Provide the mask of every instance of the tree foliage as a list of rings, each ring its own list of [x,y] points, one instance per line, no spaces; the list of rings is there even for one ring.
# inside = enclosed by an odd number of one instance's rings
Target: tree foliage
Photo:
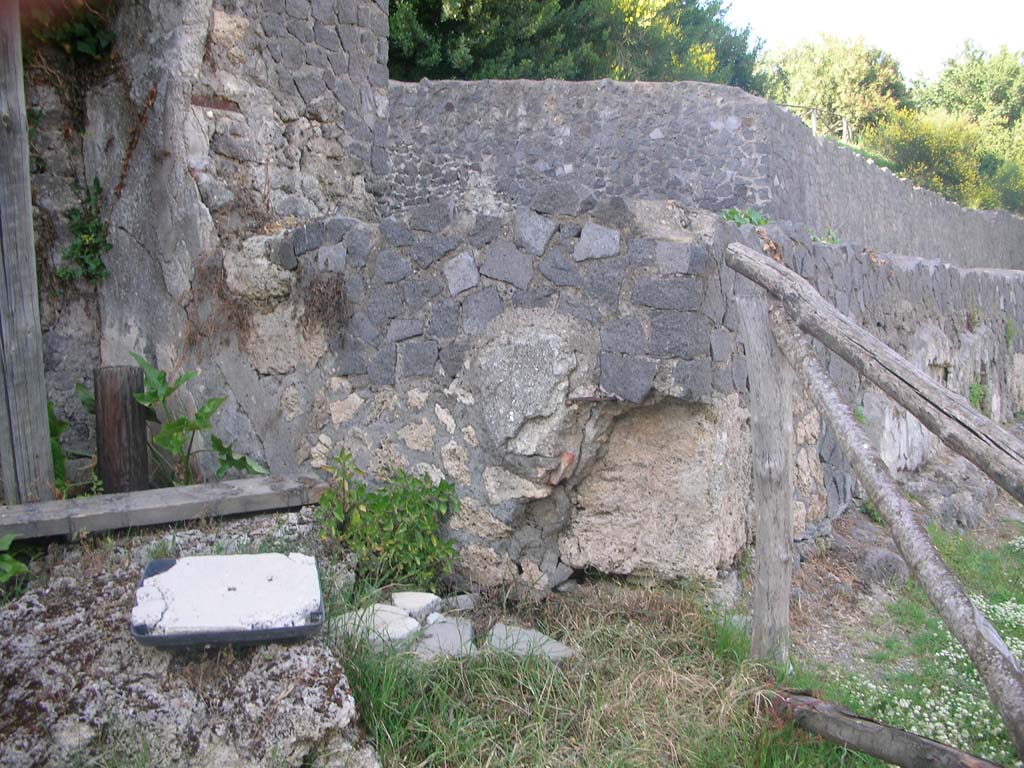
[[[759,45],[751,43],[749,29],[735,30],[725,22],[722,0],[390,0],[391,27],[390,48],[390,74],[398,79],[554,78],[576,80],[603,78],[657,80],[694,79],[732,84],[755,91],[759,86],[754,70]]]
[[[819,42],[807,42],[765,57],[759,68],[765,78],[766,95],[777,102],[811,109],[818,111],[818,124],[822,133],[839,135],[842,119],[846,119],[855,133],[877,124],[891,115],[907,101],[907,90],[896,59],[882,50],[869,46],[862,40],[843,40],[823,35]]]

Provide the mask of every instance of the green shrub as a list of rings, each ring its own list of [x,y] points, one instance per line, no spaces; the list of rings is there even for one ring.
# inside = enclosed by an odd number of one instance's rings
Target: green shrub
[[[0,537],[0,584],[5,584],[17,575],[28,572],[28,567],[23,563],[13,557],[9,552],[10,547],[16,537],[12,534],[6,534]]]
[[[331,488],[321,496],[320,509],[327,536],[336,539],[356,555],[358,572],[362,577],[424,589],[432,589],[440,577],[448,573],[454,560],[453,544],[442,536],[441,529],[444,518],[458,509],[458,501],[453,484],[444,480],[435,486],[427,476],[417,477],[396,469],[379,490],[372,491],[356,477],[361,474],[348,453],[341,452],[330,462]]]
[[[875,523],[879,525],[884,525],[884,520],[871,499],[866,499],[860,506],[860,512],[866,516]]]
[[[54,271],[59,280],[66,283],[82,278],[94,284],[110,274],[103,260],[103,255],[113,247],[107,238],[108,226],[101,216],[100,203],[101,190],[98,179],[94,178],[92,186],[86,189],[80,208],[71,211],[69,215],[69,226],[73,240],[63,253],[63,265]]]
[[[722,211],[720,216],[725,220],[731,222],[739,226],[746,225],[762,226],[767,225],[770,221],[768,217],[758,211],[751,209],[744,209],[730,208]]]
[[[1005,342],[1008,349],[1011,349],[1019,333],[1015,320],[1012,316],[1008,316],[1005,323],[1004,332]]]
[[[40,42],[55,45],[69,55],[94,61],[99,61],[110,58],[115,37],[110,27],[110,15],[83,3],[83,7],[76,9],[68,16],[61,18],[62,14],[55,14],[43,4],[39,4],[29,9],[28,22],[34,25],[33,37]]]

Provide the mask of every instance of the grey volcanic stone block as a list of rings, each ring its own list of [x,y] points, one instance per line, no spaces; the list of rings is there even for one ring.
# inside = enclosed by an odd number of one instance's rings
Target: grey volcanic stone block
[[[338,354],[335,368],[338,375],[345,376],[361,375],[367,373],[366,345],[349,332],[342,335],[341,349]]]
[[[658,309],[683,310],[695,310],[700,307],[702,298],[702,284],[699,279],[690,277],[679,277],[675,278],[646,278],[638,280],[634,290],[632,299],[635,304]]]
[[[573,259],[578,262],[593,259],[610,257],[619,254],[620,240],[620,231],[592,223],[587,223],[583,228],[573,252]]]
[[[408,261],[398,252],[392,249],[387,249],[378,254],[376,268],[376,277],[383,283],[397,283],[412,273],[412,268]]]
[[[521,251],[513,244],[506,240],[501,240],[491,246],[483,264],[480,269],[480,273],[486,276],[515,286],[523,290],[528,287],[533,275],[533,262],[531,257]]]
[[[403,303],[397,288],[392,285],[372,287],[366,310],[367,316],[376,323],[383,326],[383,321],[397,317],[402,311]]]
[[[630,402],[641,403],[651,391],[657,370],[657,364],[652,361],[641,360],[635,357],[612,353],[602,353],[600,357],[600,386],[607,392],[617,395]]]
[[[698,402],[706,401],[711,395],[713,388],[713,369],[711,361],[706,357],[693,360],[682,360],[677,363],[673,371],[673,375],[677,388],[673,391],[674,395],[684,400]]]
[[[634,317],[623,317],[608,321],[601,330],[601,351],[606,352],[614,352],[622,354],[634,354],[644,348],[644,331],[641,321]]]
[[[476,286],[479,281],[479,274],[472,254],[464,250],[444,264],[443,271],[448,284],[450,295],[455,296]]]
[[[533,210],[542,213],[548,213],[566,215],[578,215],[582,210],[582,203],[581,196],[577,190],[576,186],[569,182],[562,181],[549,184],[539,190],[531,201],[530,206]]]
[[[703,315],[689,312],[658,312],[652,314],[650,337],[648,347],[650,354],[657,357],[677,357],[687,359],[693,359],[706,355],[709,346],[707,321]]]
[[[329,271],[341,273],[345,271],[347,260],[347,251],[343,243],[338,243],[333,245],[321,247],[317,252],[316,257],[317,268],[321,271]]]
[[[416,264],[422,268],[428,267],[436,261],[457,247],[461,243],[457,238],[447,236],[435,235],[421,240],[414,245],[411,252],[412,257]]]
[[[388,341],[397,342],[420,336],[423,334],[423,324],[422,320],[410,318],[402,318],[392,321],[389,327],[387,335]]]
[[[715,328],[711,334],[711,353],[713,362],[725,362],[730,360],[732,354],[734,342],[733,334],[723,328]]]
[[[276,238],[271,241],[268,253],[271,261],[281,267],[288,270],[295,270],[298,266],[298,261],[295,255],[294,248],[290,240],[282,237]],[[343,272],[344,266],[341,267]]]
[[[625,273],[625,260],[619,257],[594,262],[586,268],[585,287],[588,294],[612,305],[617,305],[622,289]]]
[[[501,236],[501,217],[484,214],[479,214],[475,219],[473,228],[469,235],[469,243],[477,247],[481,247],[492,242]]]
[[[687,274],[690,270],[690,244],[671,241],[656,241],[654,258],[660,272],[667,274]]]
[[[343,240],[353,266],[361,267],[365,266],[367,259],[375,244],[375,233],[371,228],[361,225],[355,225],[347,232]]]
[[[463,309],[464,313],[463,326],[466,333],[474,334],[478,333],[493,319],[502,313],[504,307],[500,295],[495,287],[491,286],[470,295],[463,303]]]
[[[397,345],[393,343],[385,343],[369,361],[365,368],[371,384],[377,386],[392,386],[395,382],[395,376],[397,352]]]
[[[515,242],[532,255],[539,256],[543,254],[549,242],[557,227],[556,223],[526,208],[520,208],[516,210],[514,221],[514,232]]]
[[[520,657],[532,655],[541,655],[546,657],[554,663],[559,664],[565,659],[573,656],[574,652],[567,646],[535,630],[509,625],[500,622],[495,624],[486,639],[487,644],[496,651],[510,653]]]
[[[577,269],[574,262],[566,256],[560,247],[552,247],[540,261],[539,268],[541,274],[557,286],[566,287],[574,287],[582,285],[583,280]]]
[[[400,247],[413,245],[416,241],[415,235],[400,221],[396,218],[392,216],[387,218],[382,221],[380,227],[382,235],[386,241],[393,246]]]
[[[325,244],[333,244],[341,241],[347,232],[354,226],[358,224],[359,220],[346,216],[334,216],[324,221],[324,240]]]
[[[432,593],[424,592],[396,592],[391,595],[392,604],[405,611],[419,622],[423,622],[429,614],[439,609],[441,605],[441,598]]]
[[[561,295],[559,299],[558,308],[558,312],[575,317],[591,325],[597,326],[601,320],[601,316],[597,309],[585,303],[576,300],[566,295]]]
[[[294,230],[289,236],[292,243],[295,255],[300,256],[306,253],[317,249],[323,244],[324,240],[325,227],[322,221],[307,224]]]
[[[429,326],[429,334],[438,338],[444,339],[453,338],[459,334],[460,310],[459,304],[451,300],[447,300],[443,302],[434,302],[431,311]]]
[[[416,310],[423,307],[443,290],[444,284],[440,279],[430,275],[421,278],[403,281],[402,286],[403,296],[408,308]]]
[[[348,330],[352,333],[360,340],[368,344],[375,346],[380,339],[380,329],[363,311],[358,311],[353,314],[348,323]]]
[[[450,224],[454,215],[454,203],[449,197],[412,208],[408,213],[407,220],[410,227],[415,230],[425,231],[435,233],[439,232]]]
[[[423,340],[407,341],[400,344],[398,374],[400,378],[426,377],[431,376],[438,358],[438,345],[436,341],[425,339]]]

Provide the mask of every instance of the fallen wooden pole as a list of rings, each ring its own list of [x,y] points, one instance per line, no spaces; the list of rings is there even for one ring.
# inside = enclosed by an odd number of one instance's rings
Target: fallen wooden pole
[[[750,401],[754,508],[757,514],[754,565],[753,615],[751,645],[751,658],[771,661],[784,666],[788,660],[793,508],[792,475],[793,456],[792,373],[772,334],[768,314],[768,303],[762,291],[759,296],[739,296],[736,300],[750,383]]]
[[[11,533],[23,538],[31,538],[96,532],[243,514],[298,507],[317,502],[326,485],[311,477],[264,476],[229,481],[118,494],[83,497],[68,500],[0,507],[0,536]]]
[[[953,450],[970,460],[1002,488],[1024,504],[1024,442],[973,408],[965,398],[953,392],[913,366],[905,359],[867,331],[856,325],[829,303],[802,277],[782,264],[742,244],[733,243],[728,246],[725,260],[727,265],[764,288],[783,303],[788,313],[802,330],[819,340],[916,417],[922,424]]]
[[[769,693],[769,704],[776,715],[792,720],[798,726],[827,740],[905,768],[923,768],[930,766],[941,768],[1001,768],[996,764],[961,751],[950,746],[859,716],[840,706],[808,695],[785,691]]]
[[[775,305],[770,311],[773,332],[780,347],[816,407],[831,429],[857,477],[887,525],[900,553],[942,619],[972,660],[1020,756],[1024,756],[1024,675],[1019,664],[993,626],[973,604],[957,578],[947,567],[890,476],[887,468],[829,379],[811,350],[808,341],[780,307]]]

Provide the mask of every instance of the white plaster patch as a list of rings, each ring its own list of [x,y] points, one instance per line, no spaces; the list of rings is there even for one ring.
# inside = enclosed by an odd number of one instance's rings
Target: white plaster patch
[[[137,591],[131,620],[133,626],[145,625],[149,635],[166,636],[216,632],[236,632],[308,625],[310,614],[321,608],[321,596],[315,558],[302,554],[269,554],[199,556],[181,558],[168,570],[145,579]]]

